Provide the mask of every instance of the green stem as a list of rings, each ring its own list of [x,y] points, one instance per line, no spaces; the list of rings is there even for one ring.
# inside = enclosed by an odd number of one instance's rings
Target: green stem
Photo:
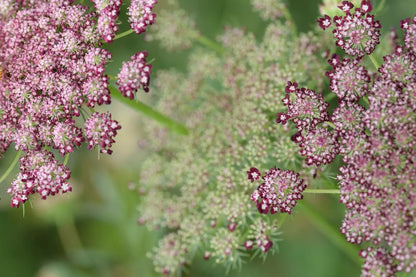
[[[380,67],[379,63],[377,61],[375,58],[376,57],[372,54],[370,54],[369,57],[373,64],[376,68],[378,70]]]
[[[290,22],[293,37],[297,37],[297,27],[289,10],[286,5],[286,7],[283,10],[283,15],[285,19],[289,22]]]
[[[69,158],[69,154],[68,152],[65,156],[63,164],[65,166],[68,162]]]
[[[319,194],[340,194],[340,190],[338,189],[307,189],[302,193]]]
[[[4,181],[11,172],[17,163],[20,157],[22,152],[20,151],[18,151],[12,162],[9,166],[5,172],[0,178],[0,183]]]
[[[220,45],[206,37],[197,32],[193,32],[192,35],[192,36],[197,42],[206,47],[215,51],[219,54],[223,54],[224,52],[224,50],[221,45]]]
[[[119,34],[115,36],[113,40],[114,40],[114,41],[130,34],[134,32],[134,30],[130,29],[126,31]]]
[[[129,98],[123,96],[119,91],[119,90],[113,87],[109,86],[109,88],[112,97],[132,108],[157,121],[163,125],[169,128],[170,130],[183,135],[187,135],[189,132],[187,128],[182,124],[162,114],[143,103],[134,100],[130,100]]]
[[[301,209],[306,215],[310,222],[314,224],[321,232],[327,236],[329,240],[349,257],[354,262],[361,267],[362,261],[358,254],[358,249],[353,245],[348,243],[345,239],[341,234],[339,230],[333,228],[333,226],[329,223],[327,221],[321,214],[312,207],[303,201],[301,203],[299,202],[298,204]]]

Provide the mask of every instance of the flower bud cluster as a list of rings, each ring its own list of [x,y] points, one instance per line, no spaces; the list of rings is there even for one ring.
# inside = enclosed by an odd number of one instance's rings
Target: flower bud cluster
[[[139,88],[143,88],[145,92],[149,91],[150,76],[152,65],[146,63],[147,51],[143,51],[137,53],[130,58],[130,61],[125,62],[122,67],[118,75],[116,84],[118,85],[121,93],[126,97],[133,99],[135,95]]]
[[[255,202],[258,210],[261,213],[266,214],[270,212],[270,214],[279,213],[287,213],[291,214],[292,210],[296,205],[297,201],[303,199],[302,193],[308,185],[304,184],[304,180],[299,178],[299,174],[295,174],[293,171],[276,169],[277,168],[272,168],[264,173],[263,177],[263,183],[255,190],[251,196],[251,200]],[[259,170],[252,168],[248,174],[251,180],[254,172]]]
[[[138,34],[145,32],[147,26],[153,24],[156,18],[156,14],[152,13],[152,8],[153,10],[155,4],[157,4],[157,0],[132,0],[127,14],[128,14],[130,23],[130,28]]]
[[[288,170],[280,170],[276,168],[288,168],[288,164],[299,167],[301,159],[296,146],[287,138],[291,131],[285,126],[275,124],[269,120],[284,107],[280,100],[284,86],[281,81],[288,77],[309,79],[310,75],[299,70],[306,67],[311,68],[310,74],[316,73],[315,66],[323,70],[324,66],[311,61],[316,61],[320,41],[312,39],[311,35],[301,37],[294,42],[289,23],[273,22],[267,27],[263,41],[259,42],[255,36],[237,28],[227,28],[219,40],[224,54],[219,56],[217,51],[209,51],[196,48],[190,57],[186,74],[173,70],[158,74],[154,83],[161,97],[156,109],[165,111],[168,115],[186,124],[190,130],[188,137],[178,137],[151,124],[144,124],[149,133],[141,141],[141,147],[150,151],[142,165],[140,179],[142,190],[139,222],[153,229],[162,230],[163,234],[175,234],[181,249],[188,249],[186,253],[180,250],[175,253],[163,251],[165,246],[158,246],[151,254],[159,273],[174,274],[171,265],[176,265],[179,271],[186,264],[190,264],[194,257],[223,264],[228,267],[239,266],[245,255],[265,257],[276,249],[279,237],[277,223],[282,215],[276,213],[273,221],[258,211],[258,203],[268,204],[270,212],[290,213],[306,187],[298,175]],[[158,23],[166,21],[164,32],[176,35],[167,47],[184,45],[175,43],[189,39],[189,33],[196,33],[187,25],[179,29],[185,17],[171,16],[167,19],[159,16]],[[317,95],[304,91],[305,100],[298,100],[307,106],[308,102],[324,104]],[[257,186],[247,181],[247,177],[253,181],[261,179],[261,172],[257,169],[273,168],[262,180],[266,184]],[[255,203],[249,200],[256,186],[262,195],[255,199]],[[286,67],[287,58],[292,65],[302,62],[299,66]],[[169,9],[167,14],[178,15],[177,11]],[[312,111],[309,113],[320,117],[320,113]],[[181,97],[173,94],[172,90],[180,93]],[[253,165],[248,174],[243,174]],[[180,261],[183,254],[186,262]],[[308,122],[307,114],[303,119]]]
[[[361,3],[361,7],[353,10],[354,7],[352,3],[348,1],[343,1],[338,7],[346,14],[343,16],[335,16],[332,18],[327,15],[317,20],[320,27],[324,30],[331,27],[332,23],[334,23],[335,27],[333,27],[333,34],[336,41],[336,45],[343,49],[346,54],[357,57],[362,57],[371,54],[374,50],[377,44],[379,44],[380,30],[381,26],[379,22],[374,19],[374,15],[368,14],[373,10],[370,1],[363,1]]]
[[[109,43],[113,41],[115,35],[118,31],[117,20],[122,2],[121,0],[91,0],[94,2],[96,10],[99,15],[97,25],[97,30],[100,36],[105,42]]]

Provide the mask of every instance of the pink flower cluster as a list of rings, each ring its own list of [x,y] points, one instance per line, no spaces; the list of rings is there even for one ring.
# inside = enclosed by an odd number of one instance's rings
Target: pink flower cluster
[[[117,135],[117,131],[122,127],[116,121],[111,119],[111,115],[109,112],[102,114],[94,112],[89,119],[88,118],[85,124],[85,134],[88,141],[88,148],[91,149],[97,145],[100,147],[100,152],[110,154],[112,153],[111,146],[115,142],[113,138]]]
[[[101,38],[106,42],[112,42],[115,36],[118,31],[118,27],[116,22],[120,11],[120,7],[123,1],[119,0],[91,0],[95,3],[95,7],[99,15],[98,20],[97,26],[97,30]]]
[[[275,167],[265,172],[265,173],[262,177],[264,182],[255,190],[251,196],[251,200],[255,202],[258,210],[261,213],[267,214],[269,211],[271,214],[278,213],[291,213],[292,209],[296,206],[297,200],[303,199],[302,192],[306,189],[307,185],[303,183],[303,179],[299,179],[299,174],[295,174],[293,171],[276,169]],[[252,168],[247,172],[248,178],[253,181],[258,179],[257,175],[258,171],[256,168]],[[256,176],[254,180],[253,176]]]
[[[116,83],[119,87],[121,93],[126,97],[133,99],[135,94],[139,88],[143,88],[145,92],[149,91],[150,76],[152,65],[146,63],[147,51],[143,51],[137,53],[130,58],[130,61],[124,63],[121,69]]]
[[[138,34],[145,32],[147,26],[153,24],[157,15],[151,12],[158,0],[132,0],[128,12],[130,24],[130,28]]]
[[[28,199],[29,195],[38,192],[43,200],[50,195],[71,190],[67,182],[70,174],[68,169],[57,161],[49,148],[57,149],[62,156],[69,153],[86,141],[90,149],[97,145],[102,153],[112,154],[110,148],[120,127],[109,113],[99,114],[92,109],[97,105],[110,104],[111,100],[105,68],[107,62],[112,56],[110,52],[100,47],[102,39],[108,42],[112,41],[118,29],[116,22],[121,4],[120,0],[94,1],[97,12],[93,12],[71,0],[61,1],[40,1],[7,1],[2,4],[0,19],[0,156],[13,142],[16,149],[23,152],[23,156],[20,160],[21,171],[8,191],[12,196],[11,206],[17,207]],[[135,57],[133,65],[123,71],[121,83],[134,86],[134,76],[144,89],[148,91],[151,64],[145,64],[146,52],[140,52]],[[75,119],[81,115],[83,105],[87,106],[93,111],[92,115],[84,114],[86,121],[84,127]],[[141,71],[138,75],[136,69]]]
[[[343,16],[335,16],[332,20],[335,25],[333,29],[334,37],[336,41],[336,45],[343,49],[345,53],[352,56],[361,57],[372,53],[379,42],[381,24],[379,22],[374,20],[374,16],[369,14],[373,10],[370,1],[362,1],[361,7],[355,9],[352,13],[353,4],[347,1],[343,1],[338,7],[346,14]],[[331,19],[328,15],[324,15],[324,17],[317,20],[321,28],[325,30],[332,25]]]
[[[287,95],[283,100],[289,112],[278,114],[276,122],[284,124],[290,119],[299,130],[292,138],[301,148],[301,154],[306,156],[306,163],[319,165],[331,162],[338,153],[343,155],[344,165],[339,169],[340,201],[348,208],[340,230],[349,242],[359,244],[364,242],[368,245],[360,254],[365,260],[361,276],[393,276],[398,272],[411,272],[416,266],[416,182],[416,123],[416,18],[402,20],[401,26],[405,33],[403,46],[397,46],[392,54],[384,57],[384,62],[375,74],[370,75],[362,62],[362,57],[373,52],[378,41],[380,24],[369,13],[372,9],[370,1],[362,1],[361,7],[351,13],[353,6],[349,1],[343,1],[339,7],[345,12],[345,17],[334,17],[333,21],[336,25],[333,32],[338,45],[351,57],[343,60],[335,54],[328,60],[333,69],[326,73],[330,80],[330,88],[338,98],[338,106],[330,117],[325,116],[327,106],[320,100],[311,101],[308,99],[320,99],[306,89],[298,89],[296,83],[289,82],[286,90],[287,94],[296,93],[301,100],[292,101]],[[264,185],[253,193],[255,200],[266,198],[265,205],[260,207],[260,212],[269,210],[270,188]],[[323,29],[329,28],[332,23],[328,15],[317,21]],[[358,103],[368,102],[366,108]]]
[[[20,159],[20,171],[17,177],[13,182],[11,187],[8,188],[7,193],[12,194],[11,205],[13,207],[17,207],[28,200],[29,196],[35,193],[38,193],[42,199],[46,199],[49,195],[54,195],[60,192],[65,193],[72,190],[72,188],[68,183],[70,173],[69,169],[61,164],[54,158],[53,154],[45,150],[38,151],[31,151]]]

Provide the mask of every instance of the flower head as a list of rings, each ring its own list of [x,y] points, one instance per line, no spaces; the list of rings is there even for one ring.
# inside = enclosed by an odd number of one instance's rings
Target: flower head
[[[289,120],[296,124],[297,130],[308,130],[315,127],[318,124],[324,121],[327,121],[329,117],[327,111],[328,104],[323,100],[322,94],[318,94],[312,90],[304,88],[298,88],[296,82],[288,82],[286,89],[287,94],[282,101],[287,108],[288,112],[286,113],[279,113],[275,122],[285,124]]]
[[[302,192],[306,189],[307,185],[303,183],[303,179],[299,179],[299,175],[294,173],[293,171],[276,169],[277,168],[273,168],[267,171],[266,171],[263,177],[264,182],[254,191],[250,199],[256,203],[258,211],[265,214],[269,212],[272,214],[277,213],[291,213],[294,206],[296,206],[297,200],[303,199]]]
[[[143,88],[145,92],[149,91],[150,76],[152,65],[146,63],[147,51],[143,51],[137,53],[130,58],[130,61],[124,63],[118,75],[117,84],[119,87],[121,93],[126,97],[133,99],[135,94],[139,88]]]
[[[121,128],[117,121],[111,119],[111,115],[109,112],[101,114],[95,111],[91,116],[85,123],[85,135],[88,142],[88,148],[91,149],[97,145],[100,147],[100,152],[110,154],[112,153],[111,147],[114,142],[114,138],[117,134],[117,130]]]
[[[381,26],[379,22],[374,20],[374,16],[368,13],[371,12],[372,8],[370,1],[362,1],[360,8],[356,8],[352,14],[351,11],[354,5],[347,1],[343,1],[339,7],[346,14],[343,16],[335,16],[332,20],[335,25],[333,29],[333,34],[336,41],[336,45],[343,49],[345,53],[352,56],[361,57],[367,54],[371,54],[374,50],[376,45],[379,44],[380,30]],[[327,14],[324,17],[317,20],[320,27],[324,30],[331,26],[331,19]]]
[[[128,13],[130,24],[131,29],[135,31],[138,34],[145,32],[147,26],[153,24],[156,16],[152,11],[158,0],[132,0],[129,7]]]

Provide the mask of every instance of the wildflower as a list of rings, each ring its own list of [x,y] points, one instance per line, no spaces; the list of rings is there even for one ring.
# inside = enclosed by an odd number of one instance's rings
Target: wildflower
[[[95,7],[99,16],[97,24],[97,29],[100,36],[105,42],[109,43],[113,41],[115,35],[118,31],[118,27],[116,22],[119,14],[122,1],[120,0],[91,0],[95,3]]]
[[[19,205],[25,203],[31,194],[38,193],[42,199],[46,199],[50,195],[54,195],[60,192],[64,193],[72,190],[68,183],[70,173],[69,169],[56,161],[52,153],[45,150],[33,150],[25,154],[20,160],[20,172],[17,177],[13,182],[11,187],[8,188],[7,193],[12,194],[11,205],[13,207],[19,207]]]
[[[152,65],[146,63],[147,51],[143,51],[137,53],[130,58],[130,61],[124,63],[120,71],[116,84],[119,85],[120,92],[126,97],[133,99],[135,94],[139,88],[143,88],[145,92],[149,91],[150,76]]]
[[[304,88],[297,88],[297,83],[288,82],[286,89],[287,94],[282,101],[287,108],[288,112],[286,113],[279,113],[277,116],[276,123],[281,123],[284,125],[290,119],[300,131],[313,128],[320,123],[329,119],[327,111],[328,104],[324,100],[321,94],[318,94],[312,90]]]
[[[350,12],[353,6],[353,4],[347,1],[343,1],[339,8],[345,12],[345,16],[335,16],[332,20],[335,25],[333,29],[333,34],[336,41],[336,45],[343,49],[346,54],[357,57],[362,57],[367,54],[368,55],[374,51],[376,45],[379,44],[380,30],[381,26],[379,22],[374,20],[374,16],[368,13],[371,12],[372,8],[370,1],[362,1],[360,8],[356,8],[353,13]],[[331,26],[331,19],[327,14],[324,17],[317,20],[321,28],[325,30]]]
[[[88,148],[91,149],[97,145],[100,147],[100,152],[103,153],[111,154],[113,150],[110,150],[112,143],[116,142],[112,139],[117,135],[117,131],[121,128],[117,121],[111,119],[111,115],[109,112],[102,114],[94,112],[91,116],[85,123],[85,135],[88,142]]]
[[[299,175],[294,173],[293,171],[276,169],[277,168],[272,168],[263,175],[264,182],[258,187],[252,195],[252,200],[256,203],[258,211],[265,214],[269,212],[272,214],[277,213],[291,213],[293,206],[294,208],[298,200],[303,199],[302,193],[306,188],[308,186],[303,183],[303,179],[298,179]]]
[[[157,3],[157,0],[132,0],[127,13],[129,17],[130,24],[130,28],[138,34],[145,32],[147,26],[153,24],[156,17],[156,15],[152,13],[152,10]]]
[[[7,1],[2,5],[0,17],[0,55],[1,67],[0,90],[0,155],[13,143],[16,149],[24,152],[24,156],[20,160],[20,172],[9,190],[12,195],[12,206],[17,207],[28,199],[31,194],[38,192],[43,200],[49,195],[72,190],[67,181],[70,174],[69,170],[57,161],[49,148],[57,149],[62,156],[71,152],[87,139],[90,148],[99,144],[102,153],[111,153],[110,147],[120,126],[108,113],[102,114],[94,113],[90,116],[86,115],[86,124],[84,129],[75,124],[84,104],[93,109],[96,105],[110,104],[111,99],[108,87],[108,77],[105,73],[105,65],[111,57],[111,53],[99,47],[101,38],[108,42],[112,41],[117,29],[116,21],[121,1],[98,1],[94,1],[98,13],[90,12],[87,8],[70,1]]]
[[[330,87],[331,91],[337,95],[340,100],[344,99],[349,102],[354,101],[358,101],[360,98],[368,93],[368,86],[370,82],[370,77],[367,71],[364,66],[360,65],[360,60],[354,59],[355,60],[345,59],[339,62],[339,58],[333,56],[330,61],[330,64],[333,65],[333,70],[326,73],[326,74],[330,80]]]

